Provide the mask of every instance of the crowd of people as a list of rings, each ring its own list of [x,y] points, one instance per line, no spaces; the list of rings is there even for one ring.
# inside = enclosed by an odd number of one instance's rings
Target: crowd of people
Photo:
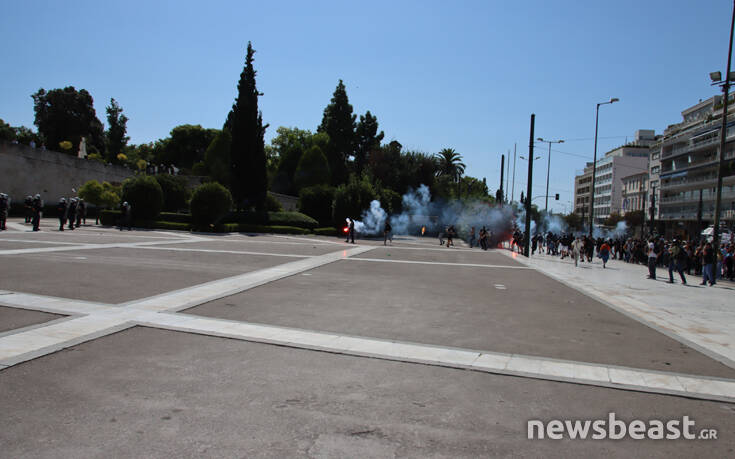
[[[595,257],[601,259],[604,269],[610,259],[630,263],[647,265],[649,279],[656,279],[656,269],[660,267],[668,270],[670,283],[675,283],[674,274],[678,274],[682,283],[686,284],[686,275],[703,276],[700,285],[715,285],[719,279],[735,280],[735,241],[723,241],[718,252],[707,239],[685,241],[677,237],[668,239],[658,236],[646,239],[621,237],[607,238],[593,238],[586,235],[558,234],[549,232],[545,234],[537,234],[531,238],[530,248],[531,256],[537,253],[573,259],[575,266],[585,262],[592,263]],[[518,230],[514,234],[510,244],[512,250],[521,252],[524,245],[524,234]]]

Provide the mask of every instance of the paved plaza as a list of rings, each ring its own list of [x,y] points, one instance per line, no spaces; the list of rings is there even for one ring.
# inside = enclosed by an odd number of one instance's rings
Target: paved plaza
[[[170,231],[123,231],[91,225],[61,233],[50,219],[36,233],[16,218],[0,236],[0,388],[0,457],[504,457],[732,457],[735,453],[735,284],[709,288],[666,284],[663,270],[658,281],[645,280],[646,268],[621,262],[585,264],[576,269],[571,261],[542,255],[527,259],[502,249],[443,248],[432,238],[397,237],[389,248],[380,241],[358,240],[354,246],[334,237],[190,233]],[[698,429],[717,429],[718,440],[527,440],[527,421],[605,419],[613,411],[619,420],[670,420],[690,416]]]

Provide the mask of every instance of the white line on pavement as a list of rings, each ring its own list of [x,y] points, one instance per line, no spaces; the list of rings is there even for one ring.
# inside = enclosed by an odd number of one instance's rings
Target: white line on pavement
[[[347,260],[358,261],[379,262],[396,263],[419,264],[448,266],[471,267],[491,268],[514,269],[520,269],[522,270],[533,269],[526,266],[495,265],[482,264],[464,263],[443,262],[425,261],[389,259],[351,257]]]
[[[291,254],[271,253],[263,252],[241,251],[206,249],[180,248],[174,247],[161,247],[145,246],[147,247],[140,247],[147,250],[162,250],[169,251],[192,252],[218,253],[244,255],[259,255],[279,257],[300,258],[310,258],[316,255],[301,255]]]

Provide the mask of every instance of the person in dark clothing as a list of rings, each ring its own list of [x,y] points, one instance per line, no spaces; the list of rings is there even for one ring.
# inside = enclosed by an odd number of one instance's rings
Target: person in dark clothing
[[[714,275],[714,270],[715,256],[712,244],[708,242],[705,246],[702,253],[703,273],[703,282],[699,285],[705,285],[709,280],[710,286],[716,285],[716,281]]]
[[[392,233],[391,235],[392,228],[388,220],[386,220],[384,230],[384,245],[387,245],[387,241],[390,240],[392,245]]]
[[[68,209],[66,200],[63,196],[59,201],[56,208],[59,220],[59,231],[64,231],[64,226],[66,222]]]
[[[682,284],[686,284],[686,279],[683,272],[687,256],[686,252],[680,245],[678,240],[674,239],[669,250],[669,260],[668,265],[669,279],[669,283],[673,284],[674,282],[673,272],[676,270],[680,276]]]
[[[0,230],[6,230],[6,222],[10,208],[10,199],[6,193],[0,193]]]
[[[347,238],[345,242],[350,242],[350,239],[352,244],[354,244],[355,226],[354,220],[350,218],[348,218],[349,223],[348,225],[348,229]]]
[[[128,226],[128,230],[131,230],[131,217],[132,209],[130,204],[126,200],[121,206],[120,232],[122,231],[124,226]]]
[[[67,215],[68,221],[68,227],[70,230],[74,230],[76,221],[77,213],[77,208],[78,200],[75,198],[71,198],[68,207]]]
[[[648,245],[647,253],[649,274],[648,278],[656,281],[656,265],[659,254],[656,251],[656,247],[655,242],[652,238]]]
[[[43,202],[41,198],[40,194],[36,194],[33,200],[32,204],[33,214],[32,219],[33,231],[40,231],[40,223],[43,206]]]
[[[31,196],[27,196],[24,200],[25,221],[26,225],[27,223],[31,223],[33,214],[33,197]]]
[[[82,223],[83,222],[86,226],[86,204],[83,199],[80,198],[78,201],[77,208],[76,227],[80,227]]]

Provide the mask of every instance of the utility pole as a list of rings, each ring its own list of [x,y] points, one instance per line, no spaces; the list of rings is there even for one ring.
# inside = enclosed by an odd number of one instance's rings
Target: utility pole
[[[531,220],[532,183],[534,152],[534,138],[535,114],[531,114],[530,127],[528,167],[527,193],[525,205],[526,212],[524,246],[524,255],[530,258]]]
[[[729,46],[727,64],[723,87],[724,98],[723,103],[722,123],[720,137],[719,156],[716,193],[713,235],[713,246],[715,254],[719,254],[720,240],[719,242],[720,228],[721,199],[723,180],[723,170],[725,166],[725,148],[727,131],[728,104],[730,81],[731,60],[733,43],[733,31],[735,27],[735,3],[734,1],[729,42]]]
[[[503,186],[504,180],[505,158],[505,155],[501,154],[500,183],[499,196],[500,198],[498,204],[501,205],[504,203],[504,190]]]
[[[517,143],[514,143],[514,148],[513,169],[513,177],[511,189],[511,204],[514,199],[514,188],[515,176],[516,156],[516,151]]]
[[[507,191],[509,187],[510,175],[510,151],[508,148],[507,153],[507,155],[508,159],[506,167],[505,190],[506,197],[505,198],[505,203],[509,203],[510,202],[507,196],[508,195]]]

